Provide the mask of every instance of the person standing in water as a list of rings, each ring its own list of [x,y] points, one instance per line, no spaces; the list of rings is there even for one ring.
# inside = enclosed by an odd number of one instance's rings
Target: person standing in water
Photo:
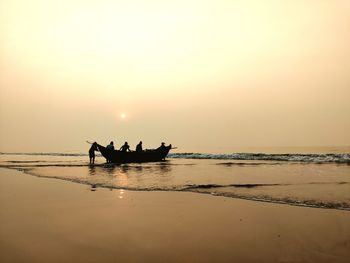
[[[113,141],[111,141],[109,145],[106,146],[107,154],[108,152],[108,157],[106,157],[107,161],[107,163],[111,163],[112,162],[110,158],[112,153],[113,153],[114,149],[115,150]]]
[[[97,144],[98,143],[94,142],[89,150],[89,152],[90,164],[94,164],[95,158],[95,151],[98,151]]]
[[[106,146],[106,149],[109,150],[114,150],[114,144],[112,140],[109,145]]]
[[[142,146],[142,141],[140,141],[138,145],[137,143],[136,150],[136,152],[142,152],[143,151]]]

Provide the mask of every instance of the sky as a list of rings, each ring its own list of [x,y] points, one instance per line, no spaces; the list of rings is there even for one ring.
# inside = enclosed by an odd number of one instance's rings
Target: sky
[[[0,152],[83,152],[88,149],[87,140],[106,144],[113,140],[118,147],[126,141],[133,147],[142,139],[145,148],[156,147],[163,141],[179,147],[179,151],[229,152],[239,148],[256,147],[350,146],[350,0],[254,0],[230,1],[180,0],[175,1],[159,0],[131,0],[127,1],[109,0],[0,0]]]

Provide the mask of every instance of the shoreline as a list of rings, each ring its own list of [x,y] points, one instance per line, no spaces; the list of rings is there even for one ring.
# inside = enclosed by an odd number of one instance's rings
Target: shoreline
[[[78,183],[72,184],[67,181],[36,177],[14,170],[0,169],[0,200],[2,208],[0,214],[0,258],[4,262],[134,262],[160,262],[165,260],[171,262],[226,262],[230,261],[245,262],[347,262],[350,256],[350,215],[347,211],[290,206],[214,196],[202,195],[185,192],[153,192],[118,190],[98,188],[95,192]]]
[[[90,190],[95,192],[98,188],[110,190],[122,190],[126,191],[147,192],[165,192],[163,193],[171,192],[188,193],[201,194],[210,196],[215,197],[226,197],[224,198],[243,200],[255,202],[260,202],[270,204],[274,204],[285,205],[295,207],[299,207],[319,209],[326,209],[333,210],[346,211],[350,212],[350,208],[335,207],[307,204],[300,203],[294,202],[296,203],[274,200],[268,200],[251,197],[247,197],[238,195],[230,195],[223,193],[216,193],[214,194],[210,192],[204,191],[197,191],[184,189],[180,190],[170,189],[169,190],[163,189],[156,189],[152,190],[144,189],[138,189],[122,187],[117,187],[108,185],[98,184],[93,184],[86,182],[78,182],[74,180],[66,178],[55,177],[38,175],[31,173],[25,170],[29,170],[32,168],[24,167],[23,169],[19,167],[1,167],[0,165],[0,170],[3,169],[13,170],[31,176],[38,178],[54,179],[67,182],[83,185],[89,186],[95,190]],[[71,166],[76,166],[75,164]]]

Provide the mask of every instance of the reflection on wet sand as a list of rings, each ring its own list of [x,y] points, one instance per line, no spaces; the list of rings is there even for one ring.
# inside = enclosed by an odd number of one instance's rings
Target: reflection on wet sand
[[[102,174],[114,175],[115,171],[117,166],[115,165],[105,165],[101,166],[89,165],[89,174],[90,176],[97,175],[104,175]]]
[[[143,166],[141,165],[137,166],[135,166],[135,170],[140,173],[142,173],[143,169]]]
[[[96,167],[93,165],[89,165],[89,174],[92,176],[96,174]]]
[[[160,162],[162,163],[144,164],[136,164],[118,165],[114,164],[98,165],[90,165],[88,168],[88,172],[89,176],[93,178],[93,181],[98,183],[92,184],[90,191],[96,191],[97,187],[102,186],[106,187],[106,184],[121,187],[133,187],[135,183],[138,185],[148,185],[147,181],[152,178],[154,179],[158,177],[161,182],[165,183],[172,180],[173,175],[171,174],[172,168],[170,164],[166,162]]]
[[[102,170],[104,174],[109,174],[107,175],[114,176],[115,174],[115,173],[117,166],[115,165],[104,165],[106,166],[101,166],[101,170]]]
[[[24,171],[33,175],[67,180],[90,185],[89,191],[95,191],[99,188],[138,190],[187,191],[217,195],[229,197],[306,206],[341,209],[349,210],[349,192],[350,186],[348,165],[330,164],[319,165],[315,163],[306,165],[294,163],[267,163],[266,165],[255,162],[233,162],[228,165],[224,162],[219,165],[217,160],[181,160],[177,159],[163,162],[149,163],[138,163],[118,165],[112,164],[97,164],[93,166],[80,164],[74,166],[68,165],[29,167],[31,168]],[[23,170],[24,166],[16,167]]]
[[[165,163],[157,163],[152,165],[148,164],[129,165],[125,165],[109,164],[98,166],[90,165],[89,168],[89,174],[90,176],[99,175],[106,175],[106,174],[110,175],[117,176],[121,174],[125,174],[127,176],[131,173],[135,173],[141,175],[145,171],[149,172],[147,173],[163,174],[171,172],[172,168],[170,164],[163,162]]]
[[[118,192],[118,197],[119,199],[123,199],[123,197],[124,193],[125,193],[123,189],[120,189]]]
[[[166,163],[161,163],[155,168],[159,168],[159,172],[162,174],[171,172],[171,168],[172,170],[171,166]]]

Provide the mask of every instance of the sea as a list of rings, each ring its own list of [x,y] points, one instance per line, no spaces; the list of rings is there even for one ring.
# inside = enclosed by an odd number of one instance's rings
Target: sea
[[[350,147],[325,147],[321,148],[290,149],[286,148],[271,149],[259,152],[205,153],[184,153],[173,151],[164,162],[124,164],[120,165],[108,164],[102,156],[97,155],[95,165],[90,165],[88,155],[83,153],[0,153],[0,167],[2,168],[18,170],[33,176],[63,180],[69,181],[86,185],[88,191],[96,191],[100,188],[107,188],[111,190],[152,191],[175,191],[220,196],[289,205],[329,209],[350,210]]]

